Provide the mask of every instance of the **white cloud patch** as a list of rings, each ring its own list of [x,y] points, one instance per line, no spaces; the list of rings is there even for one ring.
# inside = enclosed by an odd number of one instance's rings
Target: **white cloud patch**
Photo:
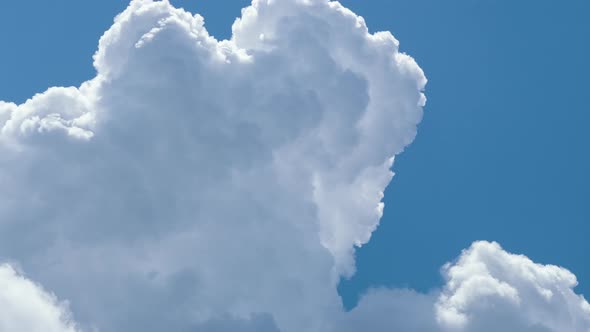
[[[7,264],[1,264],[0,269],[0,331],[56,332],[77,332],[75,324],[71,321],[69,310],[66,303],[59,302],[54,295],[47,292],[40,286],[32,282],[16,272],[13,267]]]
[[[574,293],[573,289],[577,284],[576,277],[566,269],[557,266],[536,264],[525,256],[506,253],[497,243],[477,242],[460,256],[456,263],[446,265],[443,269],[443,274],[446,278],[446,285],[436,304],[436,316],[439,323],[450,330],[481,331],[556,331],[563,332],[590,331],[590,306],[583,297]]]
[[[392,158],[414,139],[424,104],[425,76],[412,58],[398,51],[398,43],[389,32],[370,34],[363,20],[337,3],[324,0],[255,0],[234,24],[232,40],[218,41],[207,34],[202,17],[172,7],[170,3],[134,0],[102,37],[93,61],[98,75],[78,88],[52,88],[20,105],[0,101],[0,258],[18,261],[30,277],[71,302],[72,310],[82,329],[96,328],[102,331],[376,331],[399,329],[431,331],[470,326],[483,314],[478,299],[523,305],[530,310],[512,321],[549,328],[587,329],[588,303],[573,294],[571,274],[559,269],[558,277],[530,280],[510,264],[486,274],[463,261],[484,245],[477,245],[446,271],[449,282],[441,294],[422,295],[411,291],[373,290],[351,313],[344,313],[336,288],[339,278],[354,273],[354,249],[369,240],[381,217],[383,191],[391,179]],[[530,318],[543,311],[519,290],[541,286],[543,300],[568,305],[571,316],[545,320]],[[481,281],[489,290],[471,287]],[[492,258],[480,263],[493,268]]]
[[[575,276],[567,270],[558,266],[536,264],[525,256],[512,254],[505,251],[496,243],[482,242],[474,242],[470,248],[465,250],[455,262],[446,264],[441,271],[446,281],[443,288],[426,295],[407,290],[396,290],[378,289],[370,291],[349,314],[345,317],[338,331],[369,331],[476,332],[512,331],[527,332],[590,332],[590,304],[581,296],[574,293],[573,289],[577,284]]]

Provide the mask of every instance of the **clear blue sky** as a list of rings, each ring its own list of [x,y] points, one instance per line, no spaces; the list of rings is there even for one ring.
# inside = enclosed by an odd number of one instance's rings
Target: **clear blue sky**
[[[581,282],[578,291],[590,297],[590,174],[589,88],[590,60],[590,2],[583,0],[502,1],[498,0],[373,0],[369,1],[349,0],[342,3],[367,19],[370,30],[390,30],[401,42],[401,49],[414,56],[428,76],[426,115],[416,140],[397,160],[394,168],[397,174],[385,197],[386,209],[382,224],[370,243],[358,252],[358,274],[340,287],[348,305],[354,302],[357,295],[369,286],[404,286],[425,290],[441,285],[438,269],[476,239],[499,241],[508,251],[525,254],[537,262],[561,265],[573,271]],[[94,76],[91,57],[102,32],[109,27],[115,14],[126,6],[125,1],[58,1],[3,1],[0,5],[0,99],[19,102],[54,85],[76,85]],[[172,3],[203,14],[210,33],[222,38],[229,36],[231,24],[247,1],[179,0]]]

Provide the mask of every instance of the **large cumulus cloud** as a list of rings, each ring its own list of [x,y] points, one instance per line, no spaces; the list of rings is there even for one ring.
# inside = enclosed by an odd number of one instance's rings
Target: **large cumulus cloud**
[[[332,331],[371,326],[376,331],[415,326],[428,330],[468,327],[478,310],[477,299],[505,300],[500,291],[473,291],[474,280],[486,279],[493,286],[516,267],[510,264],[498,273],[471,278],[460,272],[470,265],[462,261],[446,269],[450,281],[441,294],[421,295],[411,291],[390,290],[372,291],[352,313],[344,313],[336,288],[339,278],[354,273],[354,248],[368,242],[381,217],[383,191],[391,179],[392,158],[414,139],[424,104],[425,76],[412,58],[398,51],[398,41],[388,32],[370,34],[363,20],[337,3],[324,0],[255,0],[235,23],[231,40],[217,41],[206,32],[203,18],[162,2],[134,0],[101,38],[94,60],[97,76],[78,87],[53,87],[20,105],[0,101],[0,258],[18,262],[30,277],[68,301],[81,329],[109,331]],[[573,294],[571,273],[559,272],[563,279],[543,279],[542,290],[572,292],[568,296],[550,298],[573,307],[576,320],[556,319],[556,324],[533,319],[512,321],[549,327],[587,328],[588,303]],[[527,278],[505,280],[514,289],[528,289]],[[533,316],[541,313],[533,303],[527,307]],[[426,317],[416,321],[403,311]]]

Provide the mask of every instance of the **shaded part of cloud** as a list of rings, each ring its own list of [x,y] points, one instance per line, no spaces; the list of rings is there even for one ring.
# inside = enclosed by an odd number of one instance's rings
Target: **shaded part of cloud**
[[[0,267],[0,331],[57,332],[74,332],[78,331],[69,311],[67,303],[59,302],[53,294],[47,292],[40,286],[21,275],[10,265],[3,263]]]
[[[582,296],[575,293],[576,278],[571,272],[558,266],[536,264],[525,256],[512,254],[505,251],[496,243],[480,241],[474,243],[459,256],[457,260],[444,266],[442,272],[446,282],[442,289],[434,291],[429,294],[423,294],[408,290],[375,289],[368,292],[360,301],[356,308],[344,315],[337,331],[412,331],[435,332],[484,332],[507,331],[544,332],[590,332],[590,305]]]
[[[361,298],[358,304],[354,309],[342,316],[342,319],[336,331],[347,332],[372,331],[372,332],[399,331],[432,332],[440,330],[435,318],[434,306],[433,305],[436,300],[436,294],[422,294],[412,290],[398,289],[389,289],[382,288],[371,290]]]
[[[256,315],[245,320],[243,319],[237,319],[230,317],[223,317],[211,320],[201,325],[190,328],[190,332],[226,332],[230,331],[241,332],[279,332],[278,328],[275,325],[271,315],[265,314],[267,315]]]

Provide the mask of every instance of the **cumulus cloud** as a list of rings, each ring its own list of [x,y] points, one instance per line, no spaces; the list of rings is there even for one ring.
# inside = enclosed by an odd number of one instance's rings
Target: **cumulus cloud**
[[[0,331],[19,331],[42,332],[77,332],[76,327],[71,318],[67,303],[59,302],[54,295],[47,292],[40,286],[32,282],[16,272],[14,268],[6,263],[0,266],[0,308],[2,308],[0,314]]]
[[[461,260],[481,246],[464,253],[458,264],[446,267],[449,283],[441,293],[425,295],[401,290],[375,290],[365,297],[353,312],[344,313],[336,287],[340,277],[354,274],[354,250],[368,241],[383,212],[383,190],[391,180],[393,157],[414,139],[424,104],[425,75],[411,57],[399,52],[397,40],[388,32],[369,33],[365,21],[336,2],[325,0],[254,0],[234,24],[231,40],[217,41],[206,32],[203,18],[175,8],[165,1],[134,0],[101,38],[94,60],[97,76],[77,87],[53,87],[19,105],[0,101],[0,258],[18,262],[30,277],[69,301],[81,329],[96,328],[101,331],[321,331],[362,330],[385,331],[395,328],[430,331],[471,326],[481,298],[493,301],[512,301],[503,294],[505,288],[523,303],[519,290],[528,288],[527,277],[503,280],[515,267],[514,263],[498,273],[469,277],[462,272],[474,270]],[[573,294],[571,274],[562,271],[563,279],[544,278],[543,290],[572,292],[560,301],[578,309],[574,328],[587,328],[588,303]],[[555,324],[531,318],[522,322],[553,328],[574,322],[556,317]],[[471,285],[480,281],[496,291],[474,290]],[[529,315],[541,313],[533,303]],[[559,301],[561,295],[552,295],[548,301]],[[493,266],[491,258],[480,264]]]
[[[379,289],[370,290],[360,301],[357,307],[343,317],[337,330],[346,332],[367,331],[471,332],[517,331],[522,332],[590,332],[590,305],[581,295],[577,295],[573,289],[577,284],[576,277],[566,269],[552,265],[542,265],[533,262],[525,256],[512,254],[505,251],[497,243],[480,241],[474,243],[459,256],[454,262],[445,264],[441,270],[446,283],[442,289],[424,295],[411,290]]]
[[[181,330],[226,317],[245,322],[254,317],[268,317],[284,331],[326,331],[326,318],[342,311],[335,285],[341,276],[354,272],[354,247],[367,242],[381,215],[383,190],[391,178],[392,157],[412,141],[422,115],[424,74],[410,57],[398,52],[398,43],[390,33],[370,34],[363,20],[337,3],[325,1],[254,1],[234,24],[232,40],[218,41],[207,34],[202,17],[172,7],[168,2],[132,1],[101,39],[93,61],[98,75],[77,88],[52,88],[20,105],[0,103],[2,117],[1,148],[2,180],[0,196],[0,252],[7,258],[18,260],[29,275],[67,299],[82,322],[93,321],[104,330]]]
[[[457,262],[443,266],[443,274],[446,279],[446,285],[436,304],[436,318],[442,326],[452,330],[479,331],[558,331],[563,332],[590,331],[590,305],[583,297],[574,293],[573,289],[577,284],[576,277],[569,271],[558,266],[536,264],[525,256],[506,253],[497,243],[477,242],[460,256]]]

